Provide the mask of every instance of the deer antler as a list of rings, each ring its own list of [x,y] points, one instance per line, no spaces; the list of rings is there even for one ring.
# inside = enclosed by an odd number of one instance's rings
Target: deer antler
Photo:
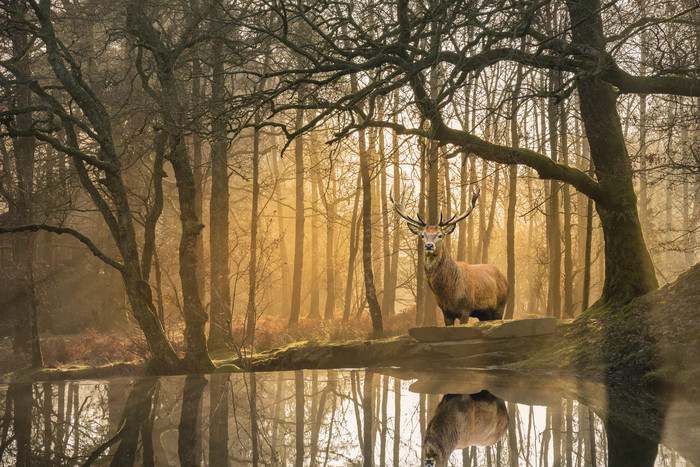
[[[439,226],[442,227],[452,224],[455,224],[469,216],[473,210],[476,204],[478,198],[480,194],[480,188],[472,189],[472,195],[471,206],[464,213],[457,215],[452,216],[448,221],[444,222],[441,220]]]
[[[395,209],[399,216],[411,223],[424,228],[427,224],[421,219],[420,215],[417,214],[418,220],[414,219],[406,213],[405,206],[405,190],[406,190],[405,186],[401,193],[401,198],[400,202],[396,202],[393,198],[390,191],[389,196],[391,201],[395,208]]]

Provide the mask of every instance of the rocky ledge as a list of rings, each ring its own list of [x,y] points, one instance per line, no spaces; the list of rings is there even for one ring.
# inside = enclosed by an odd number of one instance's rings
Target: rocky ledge
[[[304,342],[258,354],[247,360],[238,359],[227,361],[235,368],[258,371],[339,368],[360,368],[378,366],[394,366],[404,368],[492,368],[521,361],[551,345],[556,338],[570,322],[566,321],[557,322],[554,318],[541,318],[507,321],[495,321],[448,327],[434,327],[412,328],[408,335],[387,339],[345,343]]]

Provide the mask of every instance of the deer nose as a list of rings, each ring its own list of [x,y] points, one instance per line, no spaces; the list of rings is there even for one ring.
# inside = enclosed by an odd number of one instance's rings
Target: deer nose
[[[428,250],[434,250],[434,244],[432,243],[426,243],[425,245],[425,249]]]

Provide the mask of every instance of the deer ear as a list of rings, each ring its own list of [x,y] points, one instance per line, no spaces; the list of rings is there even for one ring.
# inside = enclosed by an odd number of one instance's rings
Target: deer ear
[[[418,226],[409,222],[408,221],[407,225],[413,234],[420,235],[422,231],[422,229]]]
[[[456,226],[456,224],[450,224],[446,226],[442,229],[442,230],[445,235],[449,235],[450,234],[455,230]]]

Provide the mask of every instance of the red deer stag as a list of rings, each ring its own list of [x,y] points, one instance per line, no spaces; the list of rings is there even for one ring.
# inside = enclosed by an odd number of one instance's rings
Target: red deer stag
[[[473,191],[470,209],[443,222],[441,213],[439,225],[427,225],[418,214],[416,220],[407,214],[404,205],[404,192],[399,203],[390,198],[398,214],[407,221],[408,228],[423,240],[425,255],[425,271],[428,283],[444,316],[445,326],[452,326],[457,318],[464,325],[471,315],[481,321],[501,319],[507,298],[509,285],[506,278],[495,266],[487,264],[470,264],[453,260],[444,245],[444,238],[455,230],[457,223],[469,216],[476,204],[480,191]]]

